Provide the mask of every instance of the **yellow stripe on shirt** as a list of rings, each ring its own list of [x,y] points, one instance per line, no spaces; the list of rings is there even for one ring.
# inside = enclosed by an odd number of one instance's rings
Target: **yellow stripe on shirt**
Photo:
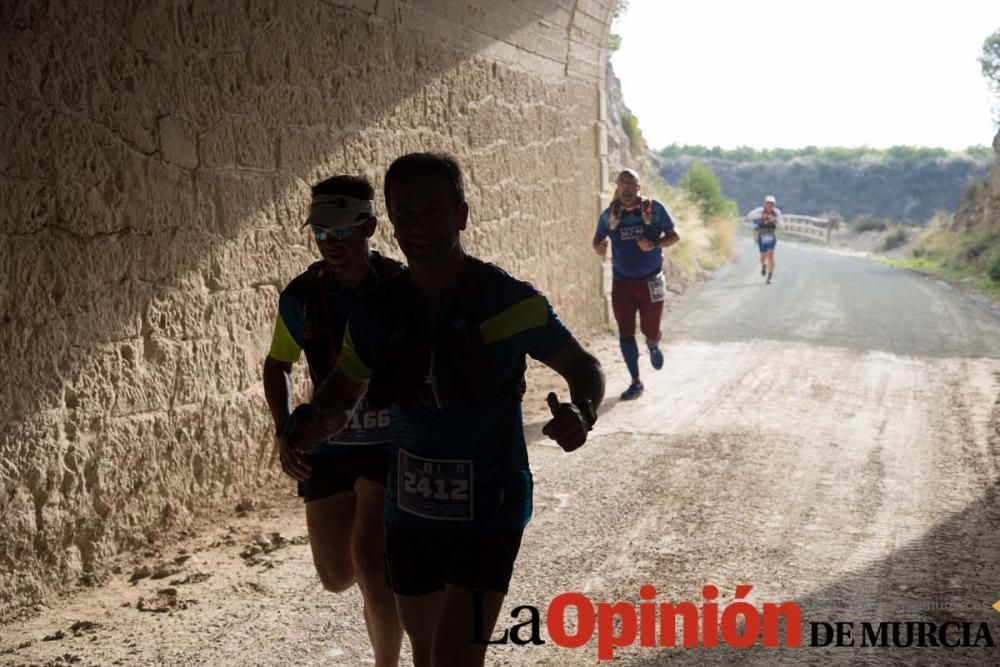
[[[527,330],[543,326],[548,322],[548,307],[545,297],[539,293],[520,302],[483,322],[480,326],[480,330],[485,343],[491,344],[510,337]]]
[[[337,368],[350,380],[360,385],[368,383],[372,375],[372,370],[362,361],[357,352],[351,336],[349,324],[345,331],[344,341],[337,359]]]
[[[271,345],[269,352],[269,356],[275,360],[290,363],[296,362],[300,357],[302,349],[292,336],[289,331],[280,313],[279,313],[276,320]]]

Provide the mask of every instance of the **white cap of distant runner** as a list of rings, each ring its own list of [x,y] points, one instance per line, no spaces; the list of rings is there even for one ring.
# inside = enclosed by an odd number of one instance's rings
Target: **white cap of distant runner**
[[[764,200],[765,203],[769,203],[776,204],[776,198],[772,195],[767,195]]]

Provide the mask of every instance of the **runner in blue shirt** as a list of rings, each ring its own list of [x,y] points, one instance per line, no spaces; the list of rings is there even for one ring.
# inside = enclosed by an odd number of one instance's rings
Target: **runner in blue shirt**
[[[631,377],[631,384],[621,395],[622,400],[637,399],[643,392],[638,363],[639,351],[635,338],[636,316],[638,312],[640,328],[645,337],[652,367],[658,371],[663,365],[663,356],[659,346],[661,335],[661,322],[666,288],[662,268],[662,250],[680,241],[671,217],[665,206],[655,199],[642,198],[639,194],[640,184],[638,172],[626,168],[617,176],[615,196],[611,204],[600,216],[593,241],[593,248],[601,258],[606,256],[609,238],[611,239],[613,276],[612,305],[619,332],[621,350]]]
[[[316,447],[308,456],[297,452],[278,441],[279,453],[283,471],[298,481],[299,495],[304,498],[307,528],[315,566],[325,589],[335,592],[347,590],[357,580],[365,605],[364,615],[378,667],[398,665],[402,633],[393,595],[385,579],[382,553],[384,548],[383,502],[388,471],[389,408],[377,399],[378,386],[373,386],[344,431]],[[278,434],[284,429],[290,414],[292,391],[292,365],[305,353],[314,390],[330,374],[343,351],[343,337],[348,317],[365,295],[403,270],[400,263],[369,250],[369,240],[378,225],[373,213],[374,190],[366,178],[339,175],[314,185],[308,221],[322,258],[290,282],[281,294],[271,347],[263,371],[265,394]]]
[[[454,157],[416,152],[397,159],[385,175],[385,197],[395,236],[410,266],[408,272],[380,286],[352,315],[336,370],[314,396],[310,406],[298,408],[282,437],[290,447],[304,452],[343,428],[368,383],[379,381],[390,388],[393,456],[386,501],[386,567],[413,650],[415,665],[482,665],[488,645],[470,639],[490,637],[509,583],[524,527],[531,516],[532,485],[521,413],[526,355],[540,360],[567,379],[571,402],[559,402],[554,392],[546,399],[553,416],[542,432],[569,452],[584,444],[605,390],[599,362],[583,349],[557,317],[544,295],[498,268],[467,255],[460,241],[469,213],[461,170]]]

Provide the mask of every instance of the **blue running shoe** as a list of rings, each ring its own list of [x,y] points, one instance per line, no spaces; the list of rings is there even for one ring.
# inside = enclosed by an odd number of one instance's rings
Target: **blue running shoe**
[[[632,383],[621,395],[621,400],[632,400],[636,399],[642,395],[644,388],[640,380],[636,379]]]
[[[663,355],[659,347],[655,346],[649,348],[650,361],[653,368],[659,370],[663,367],[664,361]]]

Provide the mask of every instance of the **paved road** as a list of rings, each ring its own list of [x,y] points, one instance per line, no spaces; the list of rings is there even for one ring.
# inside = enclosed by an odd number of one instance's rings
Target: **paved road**
[[[718,279],[704,284],[667,317],[666,330],[672,338],[689,338],[708,341],[784,340],[856,350],[881,350],[901,355],[977,357],[982,356],[1000,357],[997,313],[942,281],[861,259],[832,253],[818,247],[782,242],[777,251],[774,283],[764,287],[755,253],[749,248],[723,270]]]
[[[989,608],[1000,594],[1000,319],[967,296],[924,277],[784,242],[774,285],[764,286],[749,251],[716,277],[678,300],[665,318],[665,369],[654,373],[642,359],[647,392],[639,402],[607,401],[591,443],[569,456],[540,438],[538,424],[528,426],[536,485],[534,518],[527,531],[504,613],[526,604],[545,610],[559,593],[576,590],[595,602],[639,602],[641,585],[653,585],[659,603],[692,601],[702,609],[704,584],[718,586],[720,609],[732,602],[738,585],[751,585],[749,603],[794,601],[801,607],[805,643],[810,640],[810,622],[853,621],[855,644],[862,642],[861,621],[970,622],[974,639],[982,622],[990,622],[994,642],[1000,642],[1000,615]],[[238,555],[256,534],[278,532],[288,539],[304,534],[300,505],[286,499],[244,518],[226,517],[187,542],[149,558],[152,563],[188,551],[173,594],[154,595],[164,580],[127,583],[129,569],[94,591],[67,601],[27,623],[0,629],[0,664],[45,664],[58,658],[80,664],[369,665],[356,591],[335,597],[319,589],[305,545],[284,544],[248,560]],[[975,648],[656,649],[634,646],[616,651],[616,665],[999,664],[1000,650],[981,647]],[[495,646],[490,665],[588,665],[596,662],[596,641],[574,649],[555,646],[542,627],[543,646]],[[614,338],[594,343],[609,372],[609,394],[627,385]],[[536,413],[551,377],[535,371],[527,405]],[[75,638],[67,629],[80,619],[101,624]],[[138,611],[139,597],[170,611],[161,614]],[[64,640],[40,641],[60,628],[68,633]]]

